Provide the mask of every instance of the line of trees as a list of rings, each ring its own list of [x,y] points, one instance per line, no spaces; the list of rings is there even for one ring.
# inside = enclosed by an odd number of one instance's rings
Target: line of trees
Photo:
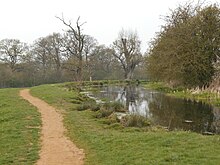
[[[89,80],[91,76],[94,79],[127,79],[129,80],[134,78],[133,74],[136,67],[141,72],[144,70],[141,64],[142,56],[140,52],[140,41],[137,34],[131,31],[126,31],[122,30],[119,34],[119,37],[115,40],[111,46],[99,45],[96,39],[89,35],[84,34],[82,28],[85,23],[81,23],[79,17],[74,25],[70,22],[66,21],[63,16],[56,18],[66,27],[66,31],[63,34],[59,33],[54,33],[45,37],[37,38],[31,46],[16,39],[4,39],[0,41],[0,87],[8,87],[31,86],[46,83],[52,83],[70,81],[76,81]]]
[[[94,37],[83,33],[84,21],[82,24],[79,17],[75,23],[68,21],[62,16],[57,18],[67,29],[62,33],[54,33],[45,37],[36,39],[33,44],[29,45],[18,40],[14,39],[4,39],[0,41],[0,87],[31,86],[46,83],[52,83],[70,81],[79,81],[93,79],[99,80],[104,79],[126,79],[126,80],[147,78],[152,80],[163,81],[173,86],[183,86],[191,88],[196,87],[208,86],[212,83],[220,80],[220,7],[216,4],[206,5],[199,3],[197,4],[187,3],[184,5],[180,5],[168,15],[164,17],[165,25],[162,26],[161,30],[151,42],[146,57],[140,52],[141,42],[136,32],[132,31],[121,30],[118,36],[110,46],[100,45]]]
[[[203,4],[192,5],[190,2],[171,11],[171,14],[165,17],[165,24],[151,43],[150,50],[148,53],[147,62],[147,71],[149,76],[153,79],[163,81],[175,86],[197,87],[208,86],[215,77],[219,75],[219,71],[218,67],[220,54],[220,7],[216,4],[204,6]]]

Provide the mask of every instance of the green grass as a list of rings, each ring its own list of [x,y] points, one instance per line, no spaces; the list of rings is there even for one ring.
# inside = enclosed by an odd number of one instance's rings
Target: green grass
[[[209,136],[205,136],[196,133],[179,131],[169,132],[159,130],[143,131],[143,129],[135,128],[125,128],[118,124],[107,125],[103,119],[98,119],[94,118],[94,112],[88,110],[86,111],[79,111],[75,110],[77,104],[72,104],[73,99],[78,97],[78,93],[75,91],[69,91],[59,85],[45,85],[32,88],[31,93],[43,99],[49,103],[64,110],[64,120],[67,130],[67,135],[80,147],[85,148],[86,156],[85,164],[90,165],[166,165],[215,165],[220,164],[220,135]]]
[[[39,147],[40,125],[41,127],[40,115],[35,108],[30,105],[30,104],[19,97],[19,89],[0,89],[0,165],[28,165],[34,164],[39,157],[38,155]]]
[[[214,93],[206,91],[201,91],[197,93],[194,93],[189,90],[185,89],[181,87],[177,88],[172,88],[168,87],[165,83],[159,82],[147,82],[149,83],[145,83],[144,86],[146,88],[155,90],[166,93],[168,95],[181,98],[186,98],[200,101],[211,104],[215,106],[216,106],[220,107],[220,95],[219,95],[216,93]]]

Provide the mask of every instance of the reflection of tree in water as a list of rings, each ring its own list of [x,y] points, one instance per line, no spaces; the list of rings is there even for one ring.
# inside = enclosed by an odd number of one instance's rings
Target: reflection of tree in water
[[[154,122],[157,124],[163,125],[168,127],[171,129],[176,129],[174,128],[180,129],[198,131],[211,131],[211,124],[213,120],[213,118],[212,107],[207,104],[205,104],[201,102],[194,102],[196,101],[178,99],[161,95],[154,95],[154,101],[152,101],[149,105],[151,113],[152,111]],[[192,121],[193,122],[188,122],[188,121]]]
[[[100,94],[97,98],[107,98],[113,101],[118,101],[122,103],[126,106],[130,113],[138,114],[146,117],[152,120],[153,123],[160,125],[165,126],[171,129],[175,129],[175,128],[179,129],[190,130],[199,132],[203,132],[208,131],[220,133],[220,111],[218,108],[214,108],[207,104],[200,102],[195,102],[195,101],[179,99],[172,97],[165,96],[164,94],[152,91],[150,91],[134,85],[122,86],[124,87],[116,86],[111,86],[105,87],[101,90],[105,91]]]
[[[214,119],[213,117],[213,122],[211,126],[211,130],[215,131],[216,133],[220,134],[220,109],[215,107],[213,109]]]
[[[131,85],[127,85],[126,87],[125,85],[123,92],[121,96],[124,97],[125,97],[126,103],[126,107],[130,108],[129,107],[129,104],[132,103],[134,103],[134,105],[137,98],[138,100],[137,96],[138,96],[136,92],[137,92],[136,89],[136,87]]]
[[[125,86],[118,96],[118,101],[122,102],[126,106],[130,113],[133,113],[141,115],[151,119],[153,123],[168,127],[170,129],[178,129],[191,130],[199,132],[211,131],[216,132],[216,127],[220,128],[220,119],[218,119],[213,123],[214,116],[212,112],[212,108],[210,105],[199,102],[188,100],[179,99],[171,97],[166,96],[163,94],[155,92],[143,90],[143,89],[134,85]]]
[[[148,102],[145,97],[146,93],[142,88],[135,85],[128,85],[124,87],[122,92],[120,92],[118,99],[118,101],[122,102],[127,108],[130,113],[134,114],[138,114],[145,117],[149,117],[152,115],[149,113]]]

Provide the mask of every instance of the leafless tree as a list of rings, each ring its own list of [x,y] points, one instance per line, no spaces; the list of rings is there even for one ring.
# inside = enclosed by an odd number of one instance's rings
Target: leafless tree
[[[80,23],[80,18],[79,16],[76,22],[76,27],[73,27],[71,21],[67,22],[62,15],[62,17],[55,17],[58,19],[66,26],[68,27],[67,34],[68,40],[66,43],[65,47],[68,52],[70,55],[75,57],[78,61],[76,72],[77,74],[77,80],[80,81],[82,80],[83,64],[83,56],[84,56],[83,52],[85,41],[85,36],[82,32],[82,27],[85,23],[86,22]]]
[[[34,60],[36,63],[36,65],[39,70],[39,72],[42,72],[42,76],[45,81],[47,76],[49,65],[51,65],[51,61],[50,57],[51,58],[48,51],[48,43],[46,38],[42,37],[42,38],[37,39],[34,43],[32,47],[32,55],[34,59]]]
[[[132,79],[135,68],[141,61],[142,57],[140,49],[141,42],[138,37],[137,33],[130,31],[125,31],[123,30],[119,32],[118,40],[117,38],[113,43],[113,48],[115,51],[113,54],[115,58],[119,60],[124,71],[124,78],[128,80]]]
[[[97,40],[91,36],[87,35],[85,35],[85,41],[84,46],[83,53],[85,57],[86,63],[87,65],[89,57],[92,56],[95,49],[98,44]]]
[[[53,33],[53,34],[48,36],[45,38],[47,43],[45,48],[47,51],[49,55],[51,60],[52,60],[53,66],[55,66],[56,72],[56,78],[59,80],[61,78],[62,74],[61,70],[63,57],[64,56],[63,43],[63,36],[62,38],[61,34],[57,33]]]
[[[2,61],[8,64],[12,71],[13,73],[16,69],[16,64],[18,64],[22,58],[22,56],[24,53],[26,48],[26,44],[21,42],[19,41],[21,40],[13,39],[4,39],[0,41],[0,57],[1,61]]]

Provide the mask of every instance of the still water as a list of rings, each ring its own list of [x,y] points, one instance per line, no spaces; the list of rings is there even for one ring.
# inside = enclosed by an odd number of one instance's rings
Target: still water
[[[185,130],[189,130],[200,133],[209,132],[220,134],[220,109],[217,108],[205,103],[201,102],[197,102],[192,100],[182,99],[167,96],[162,93],[150,90],[144,89],[143,87],[133,86],[106,86],[104,87],[100,87],[99,86],[100,90],[92,93],[93,96],[99,99],[103,99],[111,101],[118,101],[124,104],[127,108],[130,113],[134,113],[146,117],[152,121],[152,123],[166,127],[171,130],[180,129]]]

